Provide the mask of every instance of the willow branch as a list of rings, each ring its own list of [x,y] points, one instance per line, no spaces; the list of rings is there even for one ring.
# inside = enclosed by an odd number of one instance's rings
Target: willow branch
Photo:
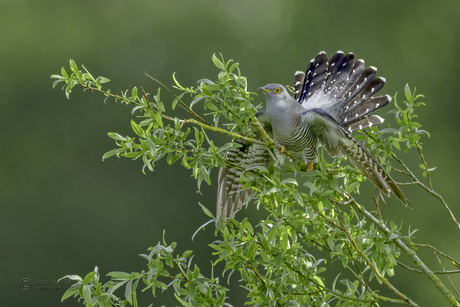
[[[90,90],[94,91],[99,92],[105,95],[105,96],[120,100],[126,103],[134,104],[134,105],[138,104],[136,102],[125,97],[120,96],[115,94],[113,94],[107,91],[102,90],[98,88],[92,87],[89,85],[80,81],[79,80],[79,84],[83,87]]]
[[[406,244],[399,239],[395,238],[393,240],[397,246],[401,248],[409,257],[414,263],[430,280],[434,285],[451,304],[453,306],[460,307],[460,304],[449,290],[445,286],[442,282],[423,262],[417,255],[414,250],[410,249]],[[377,219],[360,205],[355,201],[351,202],[353,207],[362,214],[375,225],[384,232],[389,235],[391,231],[385,224]]]
[[[396,261],[397,264],[402,267],[410,271],[415,272],[420,274],[424,274],[424,272],[423,271],[412,268],[399,261]],[[431,273],[440,275],[447,274],[456,274],[460,273],[460,270],[453,270],[449,271],[434,271]]]
[[[403,299],[406,303],[412,306],[418,306],[416,303],[411,300],[392,285],[379,271],[375,266],[373,261],[370,260],[367,256],[358,246],[356,242],[351,234],[346,227],[342,221],[342,227],[343,225],[344,232],[353,246],[355,250],[371,269],[377,277],[378,278],[390,289],[397,295]]]
[[[413,246],[422,247],[426,247],[431,249],[437,253],[437,254],[441,255],[446,258],[450,260],[454,263],[455,263],[455,266],[460,268],[460,263],[453,258],[446,254],[440,251],[434,247],[429,244],[415,244],[414,242]]]
[[[421,158],[423,164],[427,175],[427,179],[430,186],[431,190],[433,190],[432,182],[430,177],[430,173],[428,169],[428,167],[423,154],[422,155],[421,149],[417,141],[415,144],[415,145]]]
[[[459,230],[460,230],[460,224],[455,217],[452,211],[445,201],[441,195],[437,193],[432,189],[421,182],[405,164],[402,160],[398,158],[394,155],[392,155],[392,158],[402,165],[414,180],[418,186],[419,185],[421,187],[430,194],[432,195],[439,200],[454,222]]]
[[[204,123],[210,125],[207,121],[202,118],[188,106],[174,93],[166,86],[163,83],[146,73],[147,76],[151,79],[159,84],[177,98],[182,107],[194,116],[200,120]]]
[[[387,297],[379,295],[370,288],[365,279],[363,274],[360,269],[355,262],[354,258],[353,260],[354,264],[359,273],[359,275],[355,272],[347,265],[347,268],[355,277],[356,278],[361,281],[361,282],[366,288],[375,300],[399,304],[407,304],[404,300],[394,299]]]

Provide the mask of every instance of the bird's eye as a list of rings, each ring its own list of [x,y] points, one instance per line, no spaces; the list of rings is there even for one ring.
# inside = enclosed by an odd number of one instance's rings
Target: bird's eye
[[[274,93],[278,93],[276,94],[281,93],[281,88],[280,87],[276,87],[274,91],[276,92]]]

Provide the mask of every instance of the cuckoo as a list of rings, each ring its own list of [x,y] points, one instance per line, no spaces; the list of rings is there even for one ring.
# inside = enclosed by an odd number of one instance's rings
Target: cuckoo
[[[331,157],[341,157],[346,155],[353,165],[359,169],[376,187],[389,196],[392,191],[406,207],[411,205],[395,182],[379,162],[350,132],[360,130],[383,123],[384,119],[377,115],[368,115],[386,105],[392,100],[389,95],[374,96],[385,85],[385,78],[376,77],[376,67],[366,68],[363,60],[355,60],[354,55],[339,51],[328,60],[326,53],[321,52],[309,62],[305,73],[298,70],[295,74],[295,93],[293,98],[281,84],[268,84],[260,88],[266,99],[266,110],[259,111],[256,116],[268,134],[272,137],[276,144],[291,151],[301,153],[310,171],[318,160],[318,149],[322,145]],[[249,200],[252,190],[243,190],[240,180],[243,173],[242,169],[229,167],[220,169],[218,180],[217,217],[234,218],[236,212]],[[241,143],[242,147],[230,150],[225,157],[230,163],[246,166],[258,165],[269,166],[270,156],[265,146],[253,143]]]

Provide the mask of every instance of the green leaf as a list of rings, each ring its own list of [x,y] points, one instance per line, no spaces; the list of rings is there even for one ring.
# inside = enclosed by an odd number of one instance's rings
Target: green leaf
[[[115,279],[123,280],[127,280],[136,278],[136,277],[129,273],[123,272],[115,271],[107,274],[107,276],[109,276]]]
[[[93,272],[88,273],[85,277],[83,283],[86,284],[87,284],[93,279],[94,275],[98,272],[93,271]]]
[[[175,293],[174,294],[174,295],[179,302],[184,306],[191,306],[185,302]]]
[[[418,128],[422,127],[422,125],[416,122],[410,122],[408,125],[409,127],[414,128]]]
[[[139,157],[141,154],[142,156],[142,151],[137,151],[135,152],[127,152],[120,154],[122,157],[130,158],[131,159],[135,159]]]
[[[108,136],[111,138],[115,140],[126,141],[127,141],[127,138],[122,136],[117,133],[111,132],[110,133],[109,131]]]
[[[73,285],[68,289],[67,289],[63,296],[62,295],[61,302],[62,302],[66,299],[71,296],[76,292],[77,292],[79,288],[81,285],[82,284],[78,283]]]
[[[172,105],[172,109],[174,110],[177,104],[184,95],[186,93],[183,93],[177,96],[176,97],[173,101]]]
[[[409,84],[406,84],[404,89],[406,98],[409,101],[407,102],[411,102],[413,101],[412,94],[410,90]]]
[[[91,292],[88,285],[83,285],[83,297],[85,301],[86,305],[87,306],[91,307],[92,306],[91,301]]]
[[[100,76],[96,79],[99,83],[106,83],[110,82],[110,79]]]
[[[78,73],[78,67],[73,59],[70,59],[70,67],[72,72],[76,74]]]
[[[153,170],[154,170],[152,165],[150,161],[149,162],[148,154],[149,153],[145,152],[142,157],[145,167],[146,165],[149,169],[149,170],[153,172]]]
[[[155,159],[156,155],[157,155],[157,151],[156,146],[152,140],[151,139],[147,139],[146,142],[147,146],[148,144],[149,151],[153,159]]]
[[[175,117],[174,120],[175,126],[175,130],[179,131],[181,126],[181,124],[179,118]]]
[[[204,206],[199,202],[198,205],[199,203],[199,205],[202,209],[205,214],[209,217],[215,219],[215,218],[211,212]]]
[[[122,148],[117,148],[119,149],[114,149],[109,151],[105,153],[104,154],[102,158],[102,162],[103,161],[108,158],[112,156],[117,155],[117,156],[125,150]]]
[[[83,281],[83,280],[80,276],[76,275],[67,275],[63,277],[58,280],[58,282],[66,278],[73,280],[79,281]]]
[[[129,303],[131,304],[133,303],[132,298],[132,284],[133,280],[131,280],[126,284],[125,295],[125,296]]]
[[[128,280],[124,280],[117,283],[114,283],[110,289],[107,293],[109,295],[113,294],[115,291],[126,283],[128,282]],[[115,272],[113,273],[117,273],[119,272]]]
[[[69,80],[69,77],[64,67],[62,67],[61,70],[61,74],[65,79]]]
[[[295,199],[295,200],[299,205],[303,206],[303,201],[301,195],[297,192],[296,192],[292,194],[294,199]]]
[[[137,87],[133,87],[132,91],[131,95],[132,93],[132,97],[135,101],[138,97],[138,92]]]
[[[280,183],[283,184],[289,184],[287,183],[294,184],[296,186],[298,186],[298,182],[293,178],[288,178],[284,180]]]
[[[204,166],[201,166],[199,169],[199,173],[202,179],[205,180],[208,185],[211,185],[211,182],[209,174],[207,170]]]
[[[217,58],[216,54],[213,54],[212,59],[213,62],[216,67],[222,70],[225,68],[224,64]]]
[[[146,138],[144,131],[137,123],[132,120],[131,121],[131,125],[134,132],[139,136],[143,138]]]

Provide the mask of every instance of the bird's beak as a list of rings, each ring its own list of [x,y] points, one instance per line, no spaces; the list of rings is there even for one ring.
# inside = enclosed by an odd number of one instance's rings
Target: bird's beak
[[[267,89],[264,87],[259,87],[257,90],[261,91],[265,93],[269,93],[267,92],[273,93],[271,90]]]

